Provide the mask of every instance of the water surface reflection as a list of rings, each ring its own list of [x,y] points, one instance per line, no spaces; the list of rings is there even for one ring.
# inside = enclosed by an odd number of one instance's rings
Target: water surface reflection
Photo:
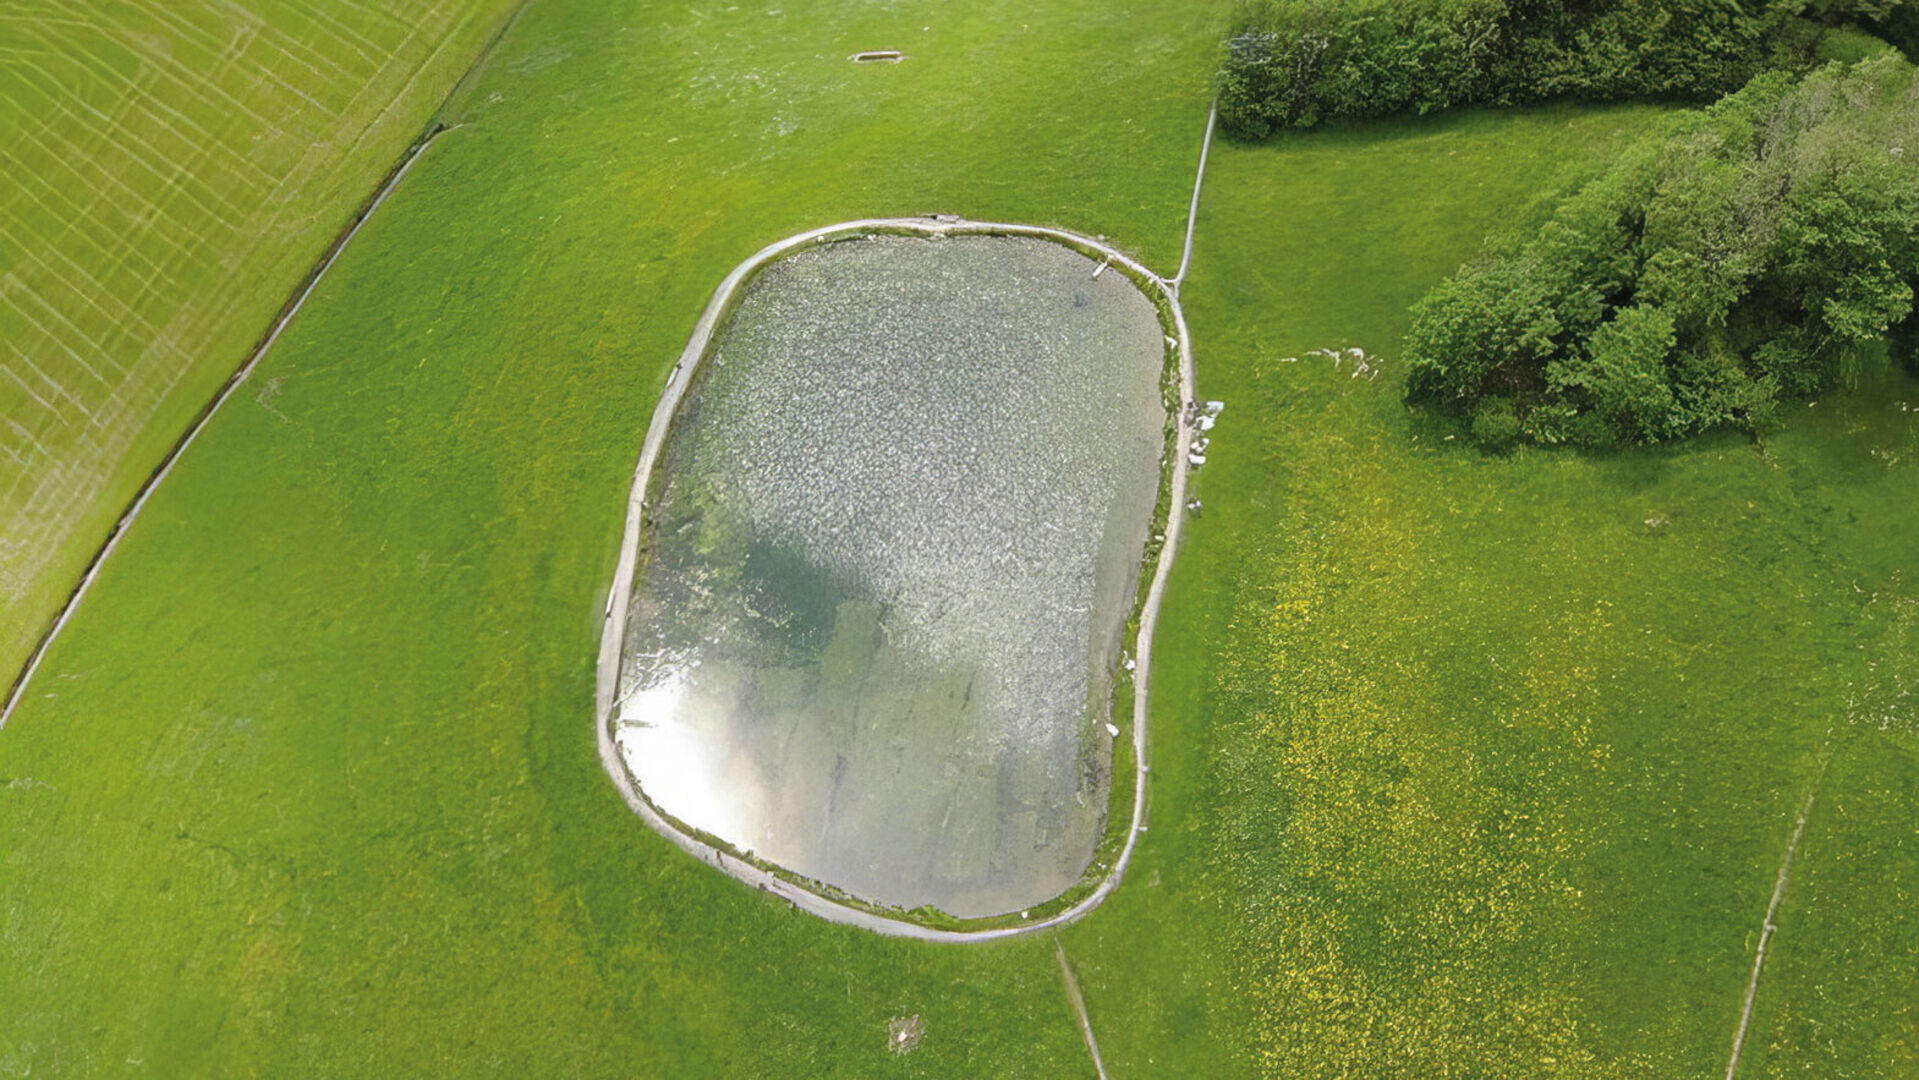
[[[1159,393],[1164,344],[1155,308],[1127,278],[1047,240],[978,237],[870,237],[812,248],[769,265],[748,288],[685,401],[657,469],[627,629],[615,715],[617,747],[646,796],[667,813],[734,846],[873,902],[977,917],[1022,909],[1055,897],[1080,879],[1101,833],[1110,778],[1109,682],[1156,496],[1164,419]]]

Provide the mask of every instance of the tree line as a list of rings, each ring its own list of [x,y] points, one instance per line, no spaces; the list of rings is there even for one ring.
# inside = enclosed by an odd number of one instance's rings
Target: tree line
[[[1858,47],[1835,27],[1857,25],[1919,56],[1919,0],[1331,0],[1246,0],[1219,77],[1219,120],[1230,135],[1255,139],[1340,118],[1360,119],[1471,104],[1511,105],[1550,100],[1712,99],[1734,90],[1764,70],[1806,70],[1828,53]]]

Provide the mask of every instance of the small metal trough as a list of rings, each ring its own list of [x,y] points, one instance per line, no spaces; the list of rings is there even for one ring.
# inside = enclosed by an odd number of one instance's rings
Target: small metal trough
[[[897,63],[903,60],[903,53],[897,50],[870,50],[856,53],[852,55],[851,60],[856,63],[873,63],[878,62]]]

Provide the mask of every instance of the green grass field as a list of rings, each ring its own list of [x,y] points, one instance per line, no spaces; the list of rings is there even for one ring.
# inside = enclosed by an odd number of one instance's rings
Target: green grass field
[[[1828,753],[1835,760],[1785,908],[1759,1016],[1838,1009],[1805,983],[1843,980],[1853,991],[1846,1028],[1815,1064],[1761,1048],[1741,1075],[1895,1075],[1914,1066],[1915,925],[1896,898],[1914,887],[1910,798],[1919,713],[1908,696],[1919,550],[1898,541],[1914,530],[1919,386],[1903,375],[1806,408],[1762,449],[1732,438],[1599,458],[1537,451],[1492,458],[1462,447],[1455,428],[1404,408],[1390,376],[1370,385],[1317,359],[1279,362],[1315,346],[1354,344],[1392,354],[1409,303],[1462,255],[1446,238],[1496,228],[1555,186],[1550,164],[1604,151],[1598,114],[1548,113],[1362,129],[1219,156],[1188,303],[1195,334],[1209,344],[1200,392],[1231,401],[1200,489],[1212,511],[1195,528],[1184,573],[1206,605],[1213,742],[1200,788],[1211,796],[1208,866],[1240,901],[1223,967],[1248,999],[1257,1058],[1277,1075],[1694,1076],[1723,1071],[1761,918],[1798,808]],[[1856,944],[1813,958],[1791,944],[1794,937]],[[1871,823],[1832,820],[1849,803],[1870,809]]]
[[[512,0],[417,0],[375,5],[354,0],[155,3],[120,0],[81,4],[19,0],[0,12],[0,425],[0,668],[16,669],[129,499],[201,406],[241,363],[291,292],[502,23]]]
[[[1092,1076],[1048,938],[983,947],[917,946],[815,921],[695,863],[628,814],[593,756],[593,664],[634,455],[664,376],[718,279],[766,241],[853,216],[946,211],[1098,233],[1172,271],[1225,7],[827,3],[816,10],[540,1],[446,118],[456,122],[354,244],[274,353],[163,486],[42,669],[0,749],[0,1075]],[[1186,300],[1204,396],[1226,401],[1155,645],[1152,821],[1127,884],[1091,918],[1061,933],[1113,1077],[1693,1077],[1723,1072],[1759,928],[1796,812],[1818,785],[1740,1076],[1896,1076],[1919,1067],[1916,657],[1919,385],[1894,375],[1795,412],[1764,447],[1729,438],[1606,456],[1468,450],[1449,424],[1401,405],[1395,359],[1408,305],[1498,230],[1533,220],[1657,112],[1570,108],[1452,115],[1213,149]],[[1374,383],[1298,354],[1352,344],[1388,358]],[[922,1015],[926,1039],[904,1058],[884,1047],[889,1017]],[[853,67],[844,57],[861,48],[903,48],[905,64]]]

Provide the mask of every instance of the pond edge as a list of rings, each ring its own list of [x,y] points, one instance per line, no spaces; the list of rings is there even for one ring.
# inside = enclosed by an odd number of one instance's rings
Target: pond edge
[[[1097,908],[1121,883],[1146,825],[1149,769],[1148,742],[1151,647],[1161,599],[1183,529],[1195,384],[1190,336],[1177,293],[1178,282],[1161,278],[1132,257],[1098,239],[1051,227],[968,220],[946,214],[926,217],[860,219],[811,229],[763,247],[728,274],[708,303],[666,382],[643,441],[629,498],[618,563],[604,613],[596,680],[594,723],[600,761],[630,809],[657,832],[706,864],[823,919],[892,936],[931,941],[976,942],[1020,936],[1076,922]],[[742,287],[769,263],[810,246],[875,234],[914,235],[934,238],[965,235],[1020,236],[1048,240],[1105,260],[1134,281],[1176,329],[1178,400],[1171,421],[1174,428],[1164,532],[1144,601],[1138,607],[1130,723],[1135,772],[1131,819],[1118,855],[1103,879],[1067,906],[1027,920],[1018,914],[963,920],[939,913],[881,908],[745,856],[671,818],[647,800],[621,758],[613,737],[614,711],[627,612],[641,549],[643,513],[655,465],[695,371],[710,352],[715,331],[736,307]],[[1096,848],[1090,874],[1111,841],[1103,840]],[[1084,879],[1059,899],[1083,890]]]

